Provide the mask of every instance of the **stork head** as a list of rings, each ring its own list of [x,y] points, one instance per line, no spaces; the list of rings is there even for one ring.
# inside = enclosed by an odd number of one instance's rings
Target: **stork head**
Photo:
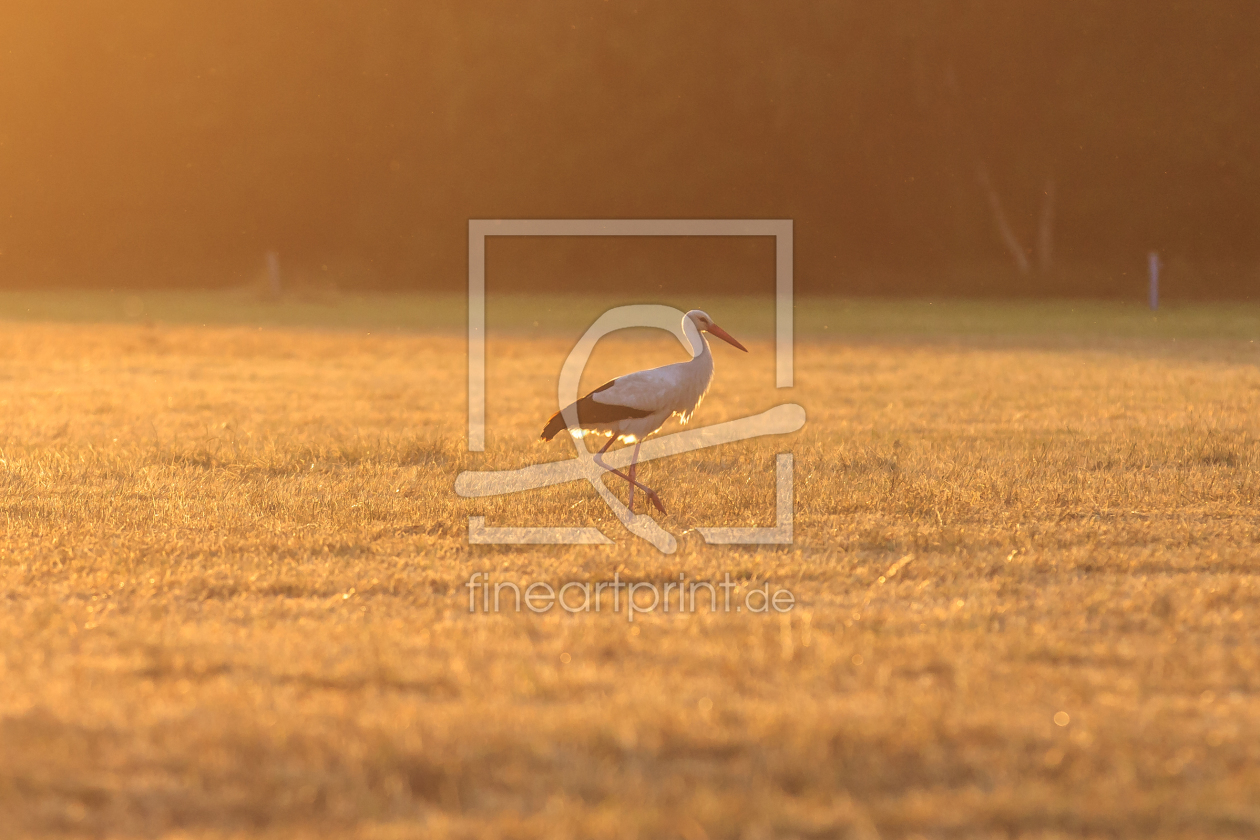
[[[705,312],[701,310],[692,310],[686,314],[686,318],[690,320],[699,331],[707,332],[723,340],[742,351],[747,352],[746,348],[724,330],[715,324],[711,317]]]

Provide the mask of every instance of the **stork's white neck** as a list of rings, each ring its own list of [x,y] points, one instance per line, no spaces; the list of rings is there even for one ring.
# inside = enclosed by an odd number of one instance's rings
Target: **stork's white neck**
[[[707,340],[702,333],[689,318],[684,318],[683,323],[684,332],[690,343],[693,360],[710,355],[710,349]]]
[[[680,375],[676,388],[677,405],[675,411],[684,423],[688,421],[691,415],[702,400],[712,381],[714,369],[714,362],[707,339],[689,318],[685,318],[683,324],[684,331],[689,341],[693,359],[675,366]]]

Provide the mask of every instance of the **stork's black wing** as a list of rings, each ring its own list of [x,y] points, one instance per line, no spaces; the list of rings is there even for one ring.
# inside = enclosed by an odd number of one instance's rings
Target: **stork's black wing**
[[[612,423],[621,420],[645,417],[651,415],[651,411],[619,405],[600,402],[593,399],[593,395],[610,388],[618,381],[614,379],[606,383],[580,399],[575,403],[579,427],[591,425]],[[550,418],[541,435],[541,440],[548,441],[565,428],[564,411],[559,411]]]

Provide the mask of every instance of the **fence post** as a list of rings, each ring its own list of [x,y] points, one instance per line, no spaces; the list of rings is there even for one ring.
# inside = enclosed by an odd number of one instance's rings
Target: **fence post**
[[[282,296],[282,282],[279,253],[275,250],[270,250],[266,252],[266,259],[269,291],[271,296],[278,299]]]

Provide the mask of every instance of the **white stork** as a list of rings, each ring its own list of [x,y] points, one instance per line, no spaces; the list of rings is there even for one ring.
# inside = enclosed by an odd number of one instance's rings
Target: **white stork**
[[[571,408],[576,409],[579,436],[585,433],[609,434],[609,442],[593,457],[598,465],[629,483],[629,511],[633,513],[635,488],[641,488],[661,514],[666,512],[656,492],[635,479],[639,450],[643,439],[657,432],[671,416],[677,415],[682,423],[687,423],[707,392],[713,378],[714,364],[709,345],[703,333],[708,332],[747,353],[746,348],[721,328],[704,311],[692,310],[683,317],[682,326],[691,344],[693,359],[637,372],[611,380],[551,417],[541,435],[542,440],[549,441],[567,425],[563,414]],[[601,457],[618,440],[635,445],[628,475],[607,465]]]

